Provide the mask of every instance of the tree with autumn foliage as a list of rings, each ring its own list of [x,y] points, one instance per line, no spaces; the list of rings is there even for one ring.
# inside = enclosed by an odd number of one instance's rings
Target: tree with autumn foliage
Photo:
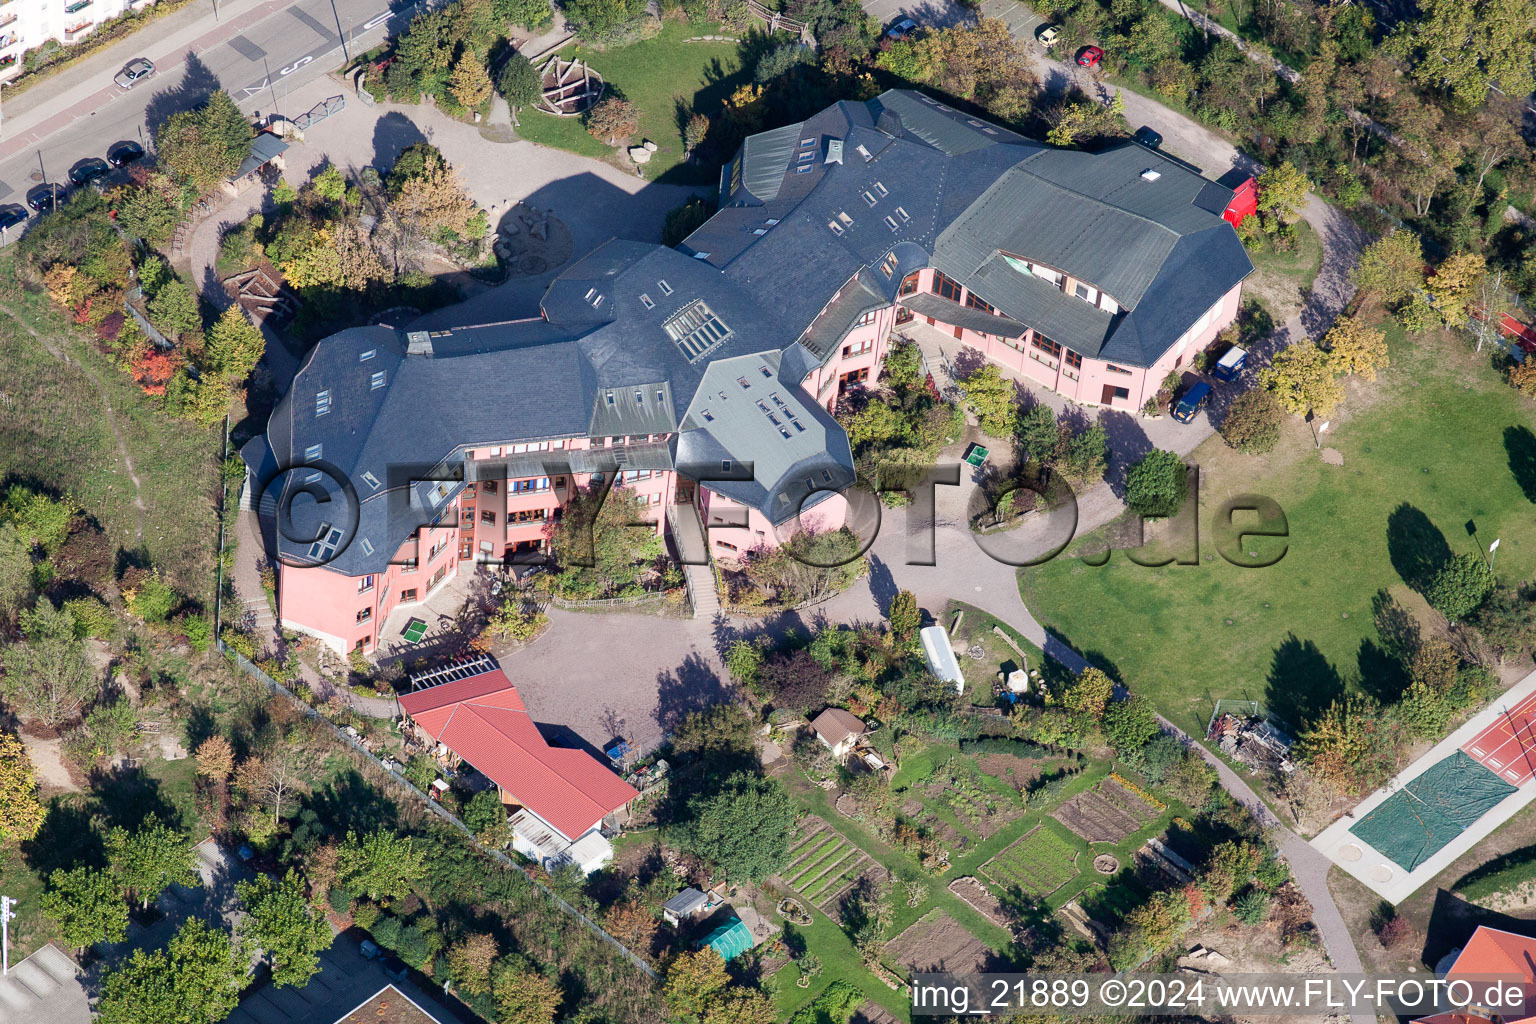
[[[1392,764],[1392,739],[1387,730],[1382,710],[1376,702],[1365,696],[1350,694],[1336,700],[1315,719],[1298,737],[1296,751],[1298,757],[1318,779],[1338,790],[1352,794],[1373,786],[1386,776]]]
[[[667,967],[663,991],[663,997],[673,1017],[690,1022],[701,1021],[718,993],[722,992],[730,983],[724,960],[714,948],[706,946],[698,950],[682,953],[675,957]]]
[[[622,899],[611,905],[603,916],[604,929],[627,947],[642,956],[648,956],[660,924],[651,908],[634,899]]]
[[[38,834],[47,812],[38,798],[38,789],[32,762],[23,742],[13,734],[0,732],[0,845],[9,846],[30,840]]]
[[[1302,415],[1310,412],[1328,416],[1343,398],[1343,392],[1334,365],[1328,354],[1311,341],[1304,339],[1288,346],[1273,357],[1271,364],[1258,372],[1258,383],[1271,393],[1283,409],[1296,415]]]
[[[1360,291],[1373,294],[1389,307],[1395,307],[1411,298],[1425,282],[1425,260],[1419,235],[1405,229],[1397,229],[1366,247],[1350,276],[1352,281]]]
[[[469,933],[448,948],[447,961],[450,973],[458,988],[473,995],[482,995],[491,992],[492,971],[500,951],[496,938],[488,933]]]
[[[471,110],[480,110],[487,105],[494,92],[494,86],[482,58],[472,50],[467,49],[461,54],[450,75],[448,88],[454,98],[463,106]]]
[[[1482,255],[1469,252],[1456,252],[1437,267],[1427,286],[1433,297],[1434,306],[1447,326],[1464,327],[1479,286],[1487,272],[1486,261]]]
[[[478,212],[456,172],[444,163],[424,167],[420,174],[404,180],[389,206],[396,217],[413,232],[428,237],[436,237],[446,230],[460,236],[467,236]]]
[[[1333,370],[1344,375],[1357,375],[1367,381],[1375,381],[1378,369],[1389,366],[1389,357],[1384,332],[1365,326],[1358,317],[1345,316],[1339,318],[1323,339],[1323,346],[1327,351]]]
[[[538,971],[522,957],[509,957],[499,963],[493,975],[492,988],[501,1021],[519,1024],[552,1024],[563,997],[563,992],[557,983]]]
[[[592,106],[583,117],[584,126],[590,135],[610,145],[616,145],[619,139],[637,132],[639,109],[631,102],[611,96],[601,100]]]

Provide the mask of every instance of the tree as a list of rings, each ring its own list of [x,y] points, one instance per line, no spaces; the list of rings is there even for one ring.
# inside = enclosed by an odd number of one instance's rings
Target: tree
[[[612,904],[605,913],[603,919],[604,929],[627,947],[645,957],[651,949],[659,924],[654,911],[637,899],[623,899]]]
[[[295,731],[279,742],[270,744],[260,755],[247,758],[236,770],[234,780],[236,789],[272,808],[274,827],[281,821],[284,802],[290,795],[307,791],[319,766],[320,756],[307,741]]]
[[[1126,503],[1136,513],[1146,518],[1167,518],[1177,514],[1187,496],[1188,467],[1176,452],[1154,449],[1128,469],[1126,479]]]
[[[34,768],[24,744],[19,737],[9,733],[0,733],[0,846],[8,846],[33,839],[40,830],[47,812],[38,798]]]
[[[1296,754],[1319,779],[1329,785],[1351,793],[1373,784],[1389,770],[1391,740],[1384,732],[1380,707],[1369,698],[1352,694],[1335,700],[1297,739]]]
[[[119,887],[128,897],[137,899],[144,908],[171,884],[192,887],[202,884],[196,869],[195,848],[184,832],[161,821],[152,815],[146,815],[137,831],[130,833],[120,826],[113,828],[106,838],[110,870]]]
[[[664,553],[664,546],[643,506],[631,490],[615,486],[605,493],[599,484],[580,491],[568,501],[561,518],[547,527],[551,548],[559,565],[568,571],[576,570],[570,581],[588,592],[579,596],[604,597],[634,584],[637,568],[657,561]]]
[[[1378,369],[1389,365],[1389,357],[1384,332],[1364,326],[1358,317],[1345,316],[1339,318],[1323,339],[1323,347],[1327,350],[1334,372],[1344,375],[1358,375],[1366,381],[1375,381]]]
[[[690,154],[706,140],[711,124],[709,117],[702,113],[694,113],[686,121],[683,128],[683,138],[685,149],[685,153]]]
[[[199,193],[207,192],[220,182],[233,176],[250,153],[254,131],[226,92],[217,91],[201,107],[172,114],[155,132],[157,155],[177,181],[190,185]]]
[[[316,910],[306,897],[304,880],[291,867],[280,881],[264,874],[251,881],[237,883],[236,893],[250,911],[242,926],[242,936],[250,938],[262,951],[271,967],[273,984],[279,988],[290,985],[302,987],[320,969],[318,954],[331,946],[332,934],[324,915]]]
[[[16,711],[27,718],[55,728],[74,717],[86,703],[100,691],[101,680],[88,658],[84,643],[77,637],[74,618],[69,612],[55,607],[50,600],[41,600],[35,608],[21,613],[20,622],[24,639],[4,650],[5,675],[0,680],[0,691]]]
[[[509,24],[535,30],[543,29],[554,19],[549,0],[491,0],[491,9],[496,18]]]
[[[672,1016],[687,1021],[700,1021],[718,994],[731,984],[724,960],[715,949],[707,946],[696,951],[680,953],[668,966],[662,995]]]
[[[481,58],[472,50],[466,48],[455,65],[449,79],[449,91],[460,104],[469,110],[478,110],[491,99],[494,89],[491,79]]]
[[[524,55],[514,53],[505,62],[497,78],[497,90],[515,114],[518,110],[535,105],[542,96],[542,77]]]
[[[718,866],[729,876],[758,881],[781,869],[787,861],[789,834],[794,822],[794,806],[779,782],[744,770],[727,778],[718,790],[695,793],[687,800],[682,818],[669,830],[676,844]]]
[[[719,993],[708,1009],[704,1018],[704,1024],[775,1024],[778,1018],[778,1012],[772,996],[765,992],[738,986],[732,986]]]
[[[11,523],[0,521],[0,624],[4,624],[22,608],[33,592],[34,569],[32,553],[34,547]]]
[[[1393,714],[1413,738],[1420,739],[1440,736],[1449,722],[1452,712],[1445,693],[1421,682],[1414,681],[1409,686],[1392,709]]]
[[[1425,283],[1425,261],[1419,236],[1405,229],[1397,229],[1365,248],[1356,267],[1351,272],[1351,280],[1361,291],[1374,294],[1387,306],[1394,307],[1412,297]]]
[[[1533,90],[1532,52],[1536,50],[1536,29],[1529,16],[1529,6],[1521,0],[1423,0],[1417,6],[1418,18],[1404,22],[1388,41],[1387,48],[1410,65],[1412,78],[1427,90],[1448,92],[1457,106],[1467,111],[1482,105],[1492,85],[1497,84],[1510,96],[1524,96]]]
[[[208,368],[233,382],[243,381],[248,377],[264,353],[265,340],[259,329],[248,318],[238,303],[232,303],[208,332],[206,342],[206,361]]]
[[[909,645],[916,640],[922,621],[922,615],[915,596],[910,590],[901,590],[893,597],[889,611],[889,618],[893,635],[900,643]]]
[[[1441,636],[1428,636],[1421,642],[1409,661],[1408,670],[1410,679],[1440,693],[1448,692],[1456,683],[1461,665],[1461,658],[1450,642]]]
[[[610,96],[593,105],[586,113],[583,118],[586,129],[590,135],[611,145],[617,144],[618,140],[637,131],[639,111],[634,104],[617,97]]]
[[[662,244],[667,247],[675,247],[706,222],[716,212],[716,204],[714,200],[699,196],[693,196],[684,204],[668,212],[665,219],[662,231]]]
[[[248,967],[248,953],[225,932],[214,928],[196,917],[186,921],[164,950],[135,950],[129,961],[104,973],[96,1020],[101,1024],[214,1024],[228,1016],[237,1005]]]
[[[1114,695],[1114,684],[1108,675],[1098,668],[1088,667],[1068,685],[1062,695],[1061,705],[1068,710],[1085,716],[1095,721],[1102,719]]]
[[[519,1024],[551,1024],[563,997],[560,987],[552,980],[539,973],[524,961],[517,959],[499,965],[493,980],[493,992],[501,1021]]]
[[[425,176],[431,172],[447,166],[446,160],[435,146],[427,142],[418,142],[404,149],[396,160],[386,179],[386,184],[392,196],[398,196],[405,184],[411,180]]]
[[[466,236],[478,212],[456,173],[444,163],[424,168],[421,173],[404,180],[390,206],[391,211],[411,231],[431,236],[445,230],[460,236]]]
[[[1483,255],[1467,252],[1459,252],[1453,254],[1438,266],[1427,285],[1433,297],[1433,303],[1446,325],[1459,328],[1465,326],[1471,306],[1486,272],[1486,263]]]
[[[125,186],[111,195],[117,216],[117,222],[129,236],[146,240],[151,245],[162,245],[172,238],[176,226],[183,218],[182,210],[169,193],[170,189],[147,186]],[[151,178],[160,178],[169,184],[169,180],[162,175],[156,175]]]
[[[982,431],[994,437],[1009,438],[1014,434],[1018,417],[1017,386],[1011,379],[1004,377],[1000,369],[995,363],[988,362],[957,383],[967,404],[975,410]]]
[[[188,288],[179,278],[173,278],[160,288],[147,304],[151,321],[162,331],[174,338],[180,338],[202,329],[202,320],[197,301]]]
[[[757,723],[739,704],[719,703],[686,715],[672,732],[671,744],[674,755],[690,760],[704,761],[708,771],[716,776],[751,767],[756,761],[755,735]]]
[[[1262,454],[1272,450],[1279,439],[1282,411],[1273,394],[1267,390],[1255,389],[1240,394],[1230,405],[1218,429],[1226,443],[1234,449],[1251,454]]]
[[[744,638],[737,638],[726,651],[725,664],[733,680],[739,685],[749,685],[755,682],[757,673],[763,662],[764,656],[762,646]]]
[[[49,887],[42,900],[43,913],[58,925],[67,944],[75,950],[82,950],[99,942],[119,942],[125,937],[128,925],[128,908],[121,893],[108,873],[84,865],[70,870],[55,869],[48,878]]]
[[[197,747],[194,755],[198,765],[198,774],[217,784],[222,784],[227,781],[234,769],[234,754],[233,749],[227,739],[220,735],[214,735],[205,740]]]
[[[1305,175],[1287,160],[1264,171],[1257,180],[1258,194],[1258,209],[1263,213],[1270,213],[1282,224],[1292,224],[1298,219],[1312,185]]]
[[[766,660],[758,671],[758,681],[778,707],[805,712],[825,702],[832,680],[832,673],[816,661],[809,651],[801,649],[790,653],[777,652]]]
[[[1130,133],[1124,113],[1124,100],[1117,91],[1110,104],[1106,105],[1084,97],[1064,99],[1048,108],[1042,116],[1050,126],[1045,139],[1053,145],[1065,147],[1087,144],[1110,138],[1122,138]]]
[[[492,970],[500,951],[495,937],[487,933],[470,933],[448,948],[447,960],[451,975],[458,988],[471,994],[480,995],[489,993],[491,989]]]
[[[1453,621],[1462,620],[1472,613],[1487,599],[1494,586],[1494,577],[1485,560],[1478,554],[1460,554],[1454,556],[1434,574],[1425,590],[1424,596],[1431,606]]]
[[[1279,405],[1287,411],[1297,415],[1313,412],[1319,415],[1329,415],[1342,399],[1342,389],[1331,361],[1326,353],[1310,340],[1303,339],[1288,346],[1273,357],[1271,365],[1259,371],[1257,382],[1274,396]]]
[[[404,898],[425,875],[425,851],[415,847],[411,838],[381,829],[369,833],[360,839],[351,829],[339,850],[337,868],[339,884],[348,892],[364,895],[376,902],[386,903]]]
[[[1112,702],[1105,710],[1102,723],[1106,739],[1119,753],[1141,750],[1160,730],[1152,705],[1142,696],[1133,694],[1122,700]]]

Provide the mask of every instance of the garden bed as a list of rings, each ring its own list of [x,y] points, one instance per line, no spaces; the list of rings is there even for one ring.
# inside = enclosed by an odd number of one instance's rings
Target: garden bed
[[[840,920],[841,899],[859,879],[872,871],[883,875],[884,869],[878,867],[870,857],[821,818],[810,817],[801,821],[792,839],[789,865],[780,874],[780,878],[806,901],[835,920]]]
[[[980,881],[971,876],[964,876],[951,881],[948,887],[957,897],[1000,927],[1011,930],[1012,921],[1000,902]]]
[[[1098,787],[1075,797],[1065,803],[1052,814],[1055,819],[1088,842],[1116,843],[1137,831],[1159,812],[1141,798],[1110,779],[1105,779]]]
[[[989,881],[1006,889],[1015,886],[1040,896],[1048,896],[1076,877],[1079,872],[1077,861],[1080,852],[1046,825],[1042,824],[983,864],[978,872]]]
[[[982,972],[996,959],[993,951],[941,910],[932,913],[908,928],[887,945],[887,951],[908,973],[941,972],[952,974],[972,974]]]

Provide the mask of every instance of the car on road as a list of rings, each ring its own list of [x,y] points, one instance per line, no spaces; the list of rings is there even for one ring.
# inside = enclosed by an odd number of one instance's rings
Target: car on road
[[[124,89],[130,89],[140,81],[153,75],[155,68],[154,64],[149,60],[141,57],[128,62],[114,77],[115,84]]]
[[[49,213],[66,198],[68,189],[57,183],[48,183],[34,187],[28,192],[26,197],[27,205],[33,210],[40,213]]]
[[[1036,30],[1035,37],[1039,44],[1048,49],[1056,43],[1060,36],[1060,26],[1048,23],[1042,25]]]
[[[888,38],[898,41],[905,40],[915,33],[918,27],[917,23],[911,17],[903,17],[892,24],[885,34]]]
[[[1076,63],[1080,66],[1086,68],[1092,68],[1097,66],[1105,55],[1102,48],[1090,45],[1085,47],[1077,54]]]
[[[8,204],[0,207],[0,229],[6,229],[25,222],[30,216],[25,208],[18,204]]]
[[[1163,141],[1162,135],[1149,126],[1144,125],[1137,129],[1133,136],[1135,141],[1149,148],[1155,149],[1160,147]]]
[[[111,169],[107,161],[96,157],[91,157],[78,163],[70,170],[69,175],[71,182],[77,187],[83,187],[95,180],[110,173]]]
[[[1212,392],[1211,386],[1203,381],[1197,381],[1183,395],[1177,402],[1172,411],[1173,419],[1183,423],[1190,423],[1210,399]]]
[[[115,144],[107,151],[106,160],[114,167],[120,168],[145,157],[145,150],[139,143],[131,140],[126,140]]]

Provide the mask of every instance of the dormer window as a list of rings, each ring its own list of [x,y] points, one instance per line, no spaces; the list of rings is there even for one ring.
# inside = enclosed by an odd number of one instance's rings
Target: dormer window
[[[611,407],[616,404],[615,394],[611,391],[609,391],[605,394],[607,405]]]
[[[1074,294],[1079,298],[1091,303],[1097,303],[1098,295],[1098,290],[1080,281],[1074,283]]]
[[[315,398],[315,414],[317,417],[325,415],[330,411],[331,403],[331,393],[328,389],[317,392]]]

